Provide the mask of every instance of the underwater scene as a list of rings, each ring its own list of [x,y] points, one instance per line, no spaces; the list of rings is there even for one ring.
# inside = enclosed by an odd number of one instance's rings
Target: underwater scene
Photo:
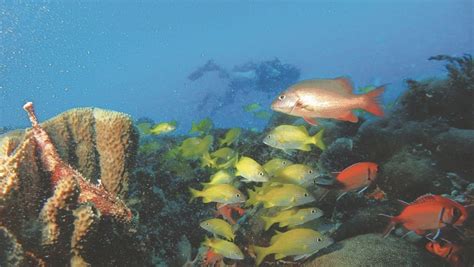
[[[474,4],[472,0],[254,1],[4,1],[0,0],[0,266],[168,266],[172,267],[323,266],[474,266]]]

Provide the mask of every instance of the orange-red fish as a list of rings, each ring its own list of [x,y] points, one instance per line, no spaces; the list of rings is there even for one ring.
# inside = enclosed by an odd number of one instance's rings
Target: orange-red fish
[[[336,180],[342,191],[347,192],[362,189],[361,191],[365,190],[376,178],[378,170],[378,164],[371,162],[360,162],[352,165],[346,168],[342,171],[336,176]]]
[[[221,216],[225,219],[230,223],[232,224],[236,224],[236,220],[234,219],[236,212],[239,216],[239,217],[244,215],[246,211],[242,208],[241,208],[239,204],[229,204],[225,205],[225,204],[218,203],[216,206],[217,210],[216,214]]]
[[[385,232],[385,237],[394,229],[397,224],[402,224],[405,228],[418,234],[423,234],[427,231],[438,230],[449,225],[462,225],[468,215],[465,207],[451,200],[441,196],[435,195],[425,195],[420,197],[410,204],[404,203],[407,205],[399,215],[391,218],[390,223]]]
[[[362,109],[378,116],[383,116],[383,110],[378,101],[378,97],[384,92],[384,86],[379,87],[363,95],[357,95],[353,93],[353,86],[350,79],[343,77],[332,79],[322,79],[306,80],[298,83],[290,87],[279,95],[273,102],[271,106],[273,110],[294,116],[303,117],[310,125],[317,125],[315,118],[328,118],[352,122],[357,122],[358,118],[353,112],[354,109]]]
[[[208,266],[219,267],[221,262],[223,261],[223,256],[215,252],[214,251],[212,248],[209,248],[205,254],[202,266]]]
[[[445,259],[447,261],[453,266],[461,266],[463,265],[462,260],[462,252],[463,248],[460,246],[456,244],[446,242],[443,246],[440,242],[431,241],[426,244],[425,248],[430,252]]]

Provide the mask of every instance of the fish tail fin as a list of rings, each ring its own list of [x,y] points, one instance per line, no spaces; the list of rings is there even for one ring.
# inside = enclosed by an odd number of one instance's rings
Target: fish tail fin
[[[390,216],[391,215],[381,214],[377,214],[380,216],[386,217],[390,219],[390,221],[386,228],[385,229],[383,233],[383,237],[385,238],[394,230],[396,225],[397,225],[397,221],[396,217]]]
[[[199,197],[201,197],[201,191],[194,189],[190,187],[189,190],[191,194],[191,197],[189,203],[190,203],[195,199]]]
[[[261,216],[260,218],[262,219],[264,223],[264,228],[266,232],[274,223],[271,217]]]
[[[212,159],[208,151],[206,151],[203,155],[201,159],[201,167],[210,167],[212,168],[216,166],[217,164],[215,159]]]
[[[268,255],[268,249],[265,247],[261,247],[253,245],[251,245],[250,248],[255,253],[256,257],[256,266],[259,266],[267,255]]]
[[[259,201],[255,198],[257,198],[257,192],[249,189],[247,192],[248,192],[249,197],[246,203],[246,206],[251,206],[257,203]]]
[[[318,133],[311,137],[311,143],[315,144],[316,146],[322,150],[325,150],[326,148],[326,146],[323,140],[323,135],[325,130],[323,127]]]
[[[385,89],[385,85],[378,87],[375,89],[362,96],[363,100],[363,104],[362,109],[363,109],[377,116],[383,116],[384,112],[379,100],[381,95],[384,91]]]

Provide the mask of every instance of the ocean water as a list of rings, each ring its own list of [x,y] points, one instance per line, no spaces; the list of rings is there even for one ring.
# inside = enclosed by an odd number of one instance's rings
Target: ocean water
[[[474,228],[471,212],[474,202],[474,60],[474,2],[469,0],[308,1],[0,1],[0,266],[255,266],[258,262],[265,266],[473,266]],[[345,106],[347,95],[333,99],[339,115],[313,112],[327,93],[344,91],[361,96],[383,87],[383,93],[368,102]],[[314,79],[338,84],[318,83],[309,100],[298,92],[298,100],[286,112],[271,106],[286,89],[302,81]],[[272,175],[261,166],[272,159],[282,159],[286,165],[299,164],[305,168]],[[236,236],[233,240],[221,243],[222,232],[202,225],[210,218],[221,218]],[[30,131],[32,117],[22,107],[31,101],[42,130]],[[290,208],[279,220],[297,219],[288,226],[275,219],[275,224],[265,228],[264,221]],[[205,192],[217,172],[227,187]],[[294,214],[306,208],[317,209],[320,218]],[[189,188],[203,191],[194,200]],[[280,244],[271,237],[293,230],[289,235],[280,235]],[[280,134],[276,144],[266,140]],[[310,114],[305,116],[294,113],[299,109]],[[281,196],[271,189],[284,188]],[[316,125],[310,125],[308,118],[316,118]],[[310,194],[312,202],[299,199]],[[384,111],[374,113],[374,105]],[[417,200],[427,194],[436,195]],[[400,199],[411,205],[397,203]]]

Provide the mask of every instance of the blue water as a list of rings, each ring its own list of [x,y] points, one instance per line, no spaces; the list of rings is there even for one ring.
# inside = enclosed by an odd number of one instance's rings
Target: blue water
[[[233,94],[233,103],[223,102],[221,97],[229,88],[229,80],[220,78],[214,73],[209,73],[196,81],[189,81],[188,75],[211,59],[228,70],[250,61],[259,62],[276,58],[301,70],[300,79],[350,76],[357,86],[389,83],[389,91],[384,95],[386,102],[404,90],[403,80],[407,78],[421,79],[445,73],[441,65],[428,61],[428,57],[439,54],[460,55],[473,52],[473,1],[340,1],[239,1],[142,1],[135,3],[128,1],[85,2],[63,1],[0,1],[0,126],[26,126],[27,121],[21,107],[26,100],[34,101],[41,118],[46,119],[72,107],[94,106],[126,112],[136,118],[144,116],[159,121],[175,119],[180,123],[179,132],[188,131],[192,122],[210,115],[218,127],[262,127],[266,122],[243,111],[240,106],[258,101],[265,107],[282,88],[275,88],[274,92],[253,91]],[[206,96],[211,100],[203,104]]]

